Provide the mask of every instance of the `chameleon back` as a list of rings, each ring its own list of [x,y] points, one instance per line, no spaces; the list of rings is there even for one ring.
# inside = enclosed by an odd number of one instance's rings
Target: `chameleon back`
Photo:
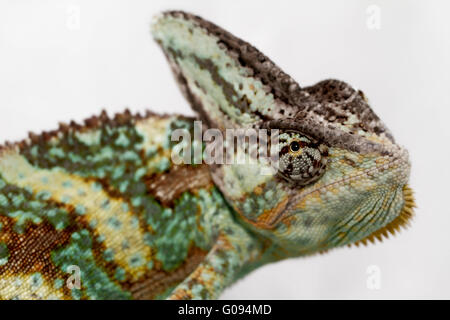
[[[196,268],[211,247],[215,232],[211,227],[211,214],[228,215],[229,211],[211,182],[208,170],[203,166],[172,165],[170,159],[171,148],[170,133],[174,128],[189,128],[192,124],[190,119],[149,115],[143,117],[123,113],[110,120],[105,114],[87,120],[85,125],[62,125],[59,130],[38,136],[32,135],[27,141],[1,148],[0,155],[0,297],[4,299],[21,299],[82,298],[95,299],[164,298],[181,281]],[[70,286],[76,284],[76,276],[80,276],[81,285],[79,289]]]

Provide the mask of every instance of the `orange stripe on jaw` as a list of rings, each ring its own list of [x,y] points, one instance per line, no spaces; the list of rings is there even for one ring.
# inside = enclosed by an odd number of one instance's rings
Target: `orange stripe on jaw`
[[[256,221],[248,219],[242,212],[242,211],[237,208],[235,208],[241,218],[246,222],[258,228],[268,230],[273,229],[282,218],[286,208],[288,201],[288,197],[286,196],[279,202],[278,202],[277,206],[271,209],[266,209],[262,214],[257,217]]]

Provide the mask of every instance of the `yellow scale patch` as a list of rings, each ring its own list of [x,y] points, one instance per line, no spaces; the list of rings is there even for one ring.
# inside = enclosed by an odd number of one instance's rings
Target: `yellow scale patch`
[[[137,132],[143,137],[142,148],[145,153],[155,148],[159,149],[157,153],[152,160],[152,164],[158,163],[164,159],[171,159],[171,149],[167,148],[165,149],[163,148],[167,138],[165,133],[168,131],[171,123],[174,119],[174,117],[161,118],[155,117],[149,117],[149,118],[137,121],[135,127]],[[156,169],[152,166],[147,167],[147,174],[153,173]]]
[[[137,121],[136,124],[136,129],[143,138],[143,149],[147,150],[156,146],[161,146],[165,143],[166,137],[165,132],[167,132],[168,127],[174,118],[172,117],[163,118],[153,117],[149,117],[149,118]]]
[[[89,183],[82,179],[56,168],[51,170],[39,169],[31,166],[25,158],[14,152],[9,152],[0,158],[0,171],[4,179],[10,183],[23,188],[28,187],[35,193],[48,192],[53,200],[69,204],[83,208],[83,215],[90,224],[94,224],[99,235],[103,237],[105,246],[114,251],[114,261],[123,268],[135,279],[139,278],[145,271],[145,265],[151,258],[151,250],[143,241],[144,236],[133,214],[128,210],[124,210],[125,203],[119,200],[112,199],[101,189],[95,188],[95,183]],[[132,258],[143,263],[130,263]],[[70,188],[64,188],[66,184],[70,184]]]
[[[42,279],[39,285],[34,286],[33,275],[29,274],[24,275],[20,274],[8,275],[0,277],[0,299],[9,300],[16,298],[23,300],[33,300],[37,299],[54,300],[61,300],[65,298],[61,289],[57,290],[49,283]]]

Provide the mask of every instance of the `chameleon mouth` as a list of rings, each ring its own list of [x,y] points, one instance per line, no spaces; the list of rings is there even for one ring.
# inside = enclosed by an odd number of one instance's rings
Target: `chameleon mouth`
[[[382,228],[376,231],[364,238],[353,243],[348,245],[349,246],[354,245],[358,247],[360,244],[367,245],[369,242],[374,244],[376,239],[381,242],[385,239],[388,239],[390,235],[394,236],[399,233],[401,229],[405,229],[409,227],[410,223],[414,216],[414,208],[416,208],[415,199],[413,194],[413,190],[406,184],[403,188],[403,197],[405,202],[398,216],[393,220]]]

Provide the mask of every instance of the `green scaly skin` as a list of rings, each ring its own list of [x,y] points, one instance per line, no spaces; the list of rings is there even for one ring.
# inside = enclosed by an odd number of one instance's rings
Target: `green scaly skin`
[[[327,80],[310,87],[302,88],[256,49],[218,27],[198,17],[182,12],[166,12],[156,18],[152,27],[152,34],[165,53],[183,92],[205,126],[225,132],[227,128],[279,129],[283,132],[279,147],[287,162],[282,172],[269,171],[269,165],[258,158],[251,158],[250,163],[225,165],[187,164],[176,165],[170,160],[175,143],[170,140],[175,129],[193,130],[193,120],[182,116],[132,115],[128,112],[110,118],[105,114],[86,120],[84,125],[61,125],[57,131],[31,136],[26,141],[0,147],[0,299],[216,299],[226,287],[261,265],[287,258],[307,255],[337,247],[381,237],[403,225],[412,214],[413,200],[407,185],[410,166],[407,152],[394,142],[392,135],[370,108],[363,93],[338,80]],[[80,271],[80,287],[73,287],[73,265]],[[298,153],[289,149],[293,140],[302,142]],[[295,170],[303,170],[296,160],[307,162],[309,167],[298,176]]]

